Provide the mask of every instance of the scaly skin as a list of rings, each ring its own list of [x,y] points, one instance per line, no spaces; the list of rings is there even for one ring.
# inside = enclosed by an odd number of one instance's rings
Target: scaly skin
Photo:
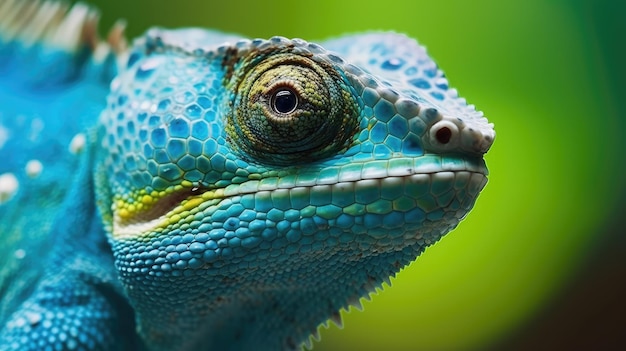
[[[166,30],[151,30],[126,51],[119,35],[96,49],[67,49],[47,39],[28,49],[24,34],[4,35],[0,58],[17,68],[0,72],[0,96],[11,101],[0,108],[0,125],[9,134],[0,150],[11,161],[0,167],[0,216],[4,258],[0,279],[0,324],[0,350],[56,348],[178,350],[296,350],[329,319],[338,320],[338,312],[368,295],[450,230],[467,214],[485,183],[487,171],[482,158],[494,139],[493,126],[450,88],[442,73],[414,40],[390,32],[348,36],[318,44],[278,37],[252,40],[201,29]],[[63,150],[77,132],[86,137],[86,144],[72,153]],[[38,118],[49,138],[24,136]],[[76,22],[77,30],[96,26],[88,10]],[[38,175],[24,167],[35,157],[44,167]],[[66,66],[54,73],[45,56],[56,58]],[[32,74],[32,67],[57,74],[51,77]],[[56,154],[44,154],[45,148],[60,149]],[[93,36],[81,42],[96,45]],[[29,57],[29,69],[20,65]]]

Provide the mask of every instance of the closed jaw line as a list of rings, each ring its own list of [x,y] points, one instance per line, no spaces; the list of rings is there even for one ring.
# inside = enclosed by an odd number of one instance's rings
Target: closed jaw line
[[[257,197],[284,198],[290,199],[297,197],[310,199],[317,198],[336,198],[343,203],[358,203],[359,194],[367,194],[368,199],[381,199],[393,202],[392,197],[409,197],[413,197],[421,209],[426,212],[447,206],[454,196],[452,192],[466,191],[471,197],[475,197],[486,183],[487,170],[482,160],[463,159],[453,156],[427,155],[417,158],[398,158],[390,160],[371,161],[348,168],[343,172],[321,176],[319,171],[313,176],[308,177],[306,173],[252,180],[215,189],[183,188],[172,192],[155,201],[154,205],[128,215],[120,216],[120,211],[114,208],[113,234],[116,239],[144,237],[154,232],[163,232],[170,224],[191,222],[197,214],[227,198],[249,194],[253,194]],[[398,195],[387,195],[388,189],[405,187]],[[367,212],[376,211],[376,205],[370,204]],[[354,199],[344,198],[349,194],[353,194]],[[391,208],[395,210],[398,205],[393,203]],[[296,209],[295,200],[290,200]],[[389,205],[380,205],[386,209]],[[359,214],[351,210],[352,215]]]

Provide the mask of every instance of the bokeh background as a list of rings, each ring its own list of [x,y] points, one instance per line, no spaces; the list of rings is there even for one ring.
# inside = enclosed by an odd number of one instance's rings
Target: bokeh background
[[[286,36],[317,40],[343,33],[382,29],[403,32],[421,41],[447,74],[451,82],[469,102],[481,109],[496,126],[497,139],[486,159],[491,172],[490,181],[469,217],[454,231],[397,276],[389,287],[365,304],[365,311],[344,313],[344,329],[326,328],[314,350],[485,350],[568,349],[626,349],[626,245],[624,215],[626,164],[624,134],[626,130],[624,111],[626,4],[618,1],[551,0],[502,1],[498,0],[450,1],[395,0],[391,1],[235,1],[93,0],[103,13],[103,29],[120,17],[128,20],[128,35],[134,37],[153,25],[169,27],[192,26],[209,27],[253,37]]]

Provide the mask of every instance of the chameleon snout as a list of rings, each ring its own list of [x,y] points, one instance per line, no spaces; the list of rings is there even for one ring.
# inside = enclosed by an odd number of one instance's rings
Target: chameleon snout
[[[430,121],[422,137],[422,141],[424,148],[427,152],[440,153],[457,153],[481,156],[489,150],[495,138],[495,131],[492,123],[487,123],[486,117],[476,120],[466,120],[461,117],[456,117],[447,115],[433,109],[428,109],[426,114],[430,115]]]

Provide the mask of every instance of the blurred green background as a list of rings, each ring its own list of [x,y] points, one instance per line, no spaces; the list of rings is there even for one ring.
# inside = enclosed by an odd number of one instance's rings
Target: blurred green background
[[[137,36],[150,26],[201,26],[236,32],[253,37],[279,35],[315,40],[350,32],[381,29],[407,33],[425,45],[463,97],[481,109],[496,126],[497,140],[486,157],[491,173],[490,181],[469,217],[455,230],[397,276],[391,287],[365,304],[365,312],[344,313],[345,327],[324,329],[315,350],[359,349],[364,350],[452,350],[599,349],[626,344],[625,302],[626,242],[623,222],[626,169],[623,110],[626,55],[624,49],[626,6],[617,1],[528,0],[515,2],[494,0],[460,1],[320,1],[314,2],[212,1],[93,1],[103,12],[103,29],[121,17],[129,20],[128,35]]]

